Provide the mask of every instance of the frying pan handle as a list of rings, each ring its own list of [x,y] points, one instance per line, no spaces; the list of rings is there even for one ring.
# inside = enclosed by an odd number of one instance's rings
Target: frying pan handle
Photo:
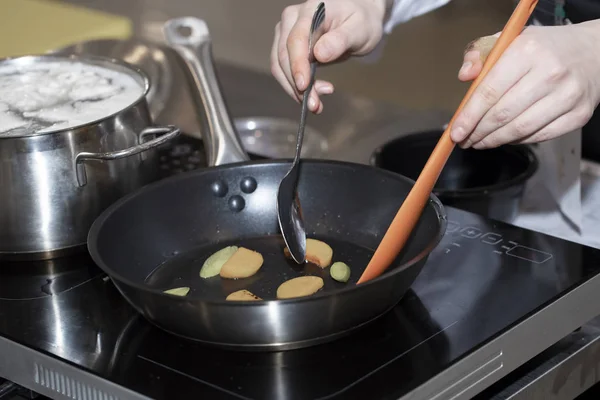
[[[163,27],[164,36],[167,42],[183,60],[187,68],[186,76],[191,87],[192,96],[197,110],[197,117],[201,128],[209,166],[215,166],[232,163],[247,161],[249,158],[232,123],[229,112],[222,93],[212,56],[211,37],[207,25],[203,20],[191,16],[168,20]]]

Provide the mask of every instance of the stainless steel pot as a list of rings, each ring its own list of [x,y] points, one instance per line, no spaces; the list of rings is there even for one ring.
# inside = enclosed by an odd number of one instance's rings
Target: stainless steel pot
[[[52,60],[79,62],[95,65],[125,73],[134,78],[143,88],[143,94],[129,106],[117,112],[90,123],[71,128],[36,134],[32,132],[18,136],[0,136],[0,259],[46,259],[62,255],[85,245],[88,231],[93,221],[105,208],[124,195],[158,178],[158,162],[156,148],[179,135],[180,130],[172,126],[162,127],[153,126],[146,98],[151,83],[142,71],[120,61],[98,57],[42,55],[1,60],[0,66],[10,63],[22,65]]]

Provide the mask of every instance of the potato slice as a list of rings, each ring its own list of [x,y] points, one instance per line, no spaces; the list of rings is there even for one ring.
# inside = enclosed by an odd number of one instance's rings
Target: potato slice
[[[175,288],[167,290],[164,291],[164,293],[172,295],[184,297],[185,296],[189,293],[190,289],[189,287],[178,287],[180,288]]]
[[[333,279],[339,282],[345,283],[349,280],[351,273],[350,267],[346,264],[342,262],[334,262],[330,269],[330,274]]]
[[[229,246],[220,250],[208,257],[200,271],[200,277],[205,279],[213,277],[219,275],[222,267],[231,257],[239,248],[236,246]]]
[[[304,276],[300,277],[294,278],[283,283],[277,288],[277,299],[285,299],[309,296],[315,293],[324,286],[324,282],[322,278],[315,276]]]
[[[255,251],[240,247],[227,261],[222,267],[220,271],[220,277],[225,278],[232,279],[245,278],[249,277],[257,273],[263,263],[263,258],[261,254]]]
[[[321,241],[314,239],[306,239],[306,257],[307,261],[315,264],[322,268],[328,267],[331,263],[333,256],[333,251],[331,247],[327,244]],[[284,253],[286,257],[290,258],[292,256],[286,246],[284,249]]]
[[[241,290],[234,292],[227,296],[226,300],[229,301],[258,301],[262,300],[261,298],[255,295],[249,291],[244,289],[245,290]]]

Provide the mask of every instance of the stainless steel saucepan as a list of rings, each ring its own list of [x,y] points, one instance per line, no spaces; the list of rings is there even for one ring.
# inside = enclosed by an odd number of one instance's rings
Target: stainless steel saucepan
[[[9,65],[17,66],[20,70],[33,64],[54,61],[66,63],[81,63],[126,74],[131,77],[141,86],[141,95],[132,103],[116,112],[89,123],[66,129],[39,132],[23,129],[17,134],[0,134],[0,259],[43,259],[55,257],[85,245],[88,231],[93,221],[102,211],[119,198],[159,177],[156,148],[179,135],[179,129],[171,126],[163,127],[154,126],[148,108],[146,97],[151,83],[142,71],[120,61],[99,57],[40,55],[0,60],[0,68]]]

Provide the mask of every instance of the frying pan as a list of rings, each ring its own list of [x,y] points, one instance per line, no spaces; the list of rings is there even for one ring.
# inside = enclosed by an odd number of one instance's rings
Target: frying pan
[[[334,261],[343,261],[352,268],[351,280],[345,284],[334,281],[327,270],[311,264],[300,266],[285,258],[277,220],[276,195],[280,181],[288,171],[291,160],[249,161],[233,127],[219,85],[212,60],[210,35],[203,21],[191,17],[168,21],[165,30],[169,43],[186,63],[189,81],[197,88],[195,100],[211,167],[178,175],[147,186],[123,198],[110,207],[94,222],[88,237],[89,252],[97,265],[107,273],[126,300],[153,324],[176,335],[218,346],[250,350],[282,350],[309,346],[335,339],[375,319],[397,304],[419,274],[429,254],[442,238],[446,224],[445,212],[439,200],[432,195],[404,251],[384,275],[360,285],[355,285],[400,205],[415,183],[405,177],[365,165],[320,160],[302,161],[298,187],[308,236],[325,241],[334,249]],[[216,251],[229,245],[243,246],[262,253],[265,263],[256,275],[245,279],[199,278],[199,271],[206,258]],[[322,276],[325,288],[312,296],[286,300],[275,300],[277,287],[286,280],[306,274]],[[253,302],[225,301],[227,294],[242,289],[246,289],[265,300]],[[192,288],[186,297],[179,297],[162,293],[167,289],[183,286]],[[186,26],[190,35],[184,37],[178,33]]]

